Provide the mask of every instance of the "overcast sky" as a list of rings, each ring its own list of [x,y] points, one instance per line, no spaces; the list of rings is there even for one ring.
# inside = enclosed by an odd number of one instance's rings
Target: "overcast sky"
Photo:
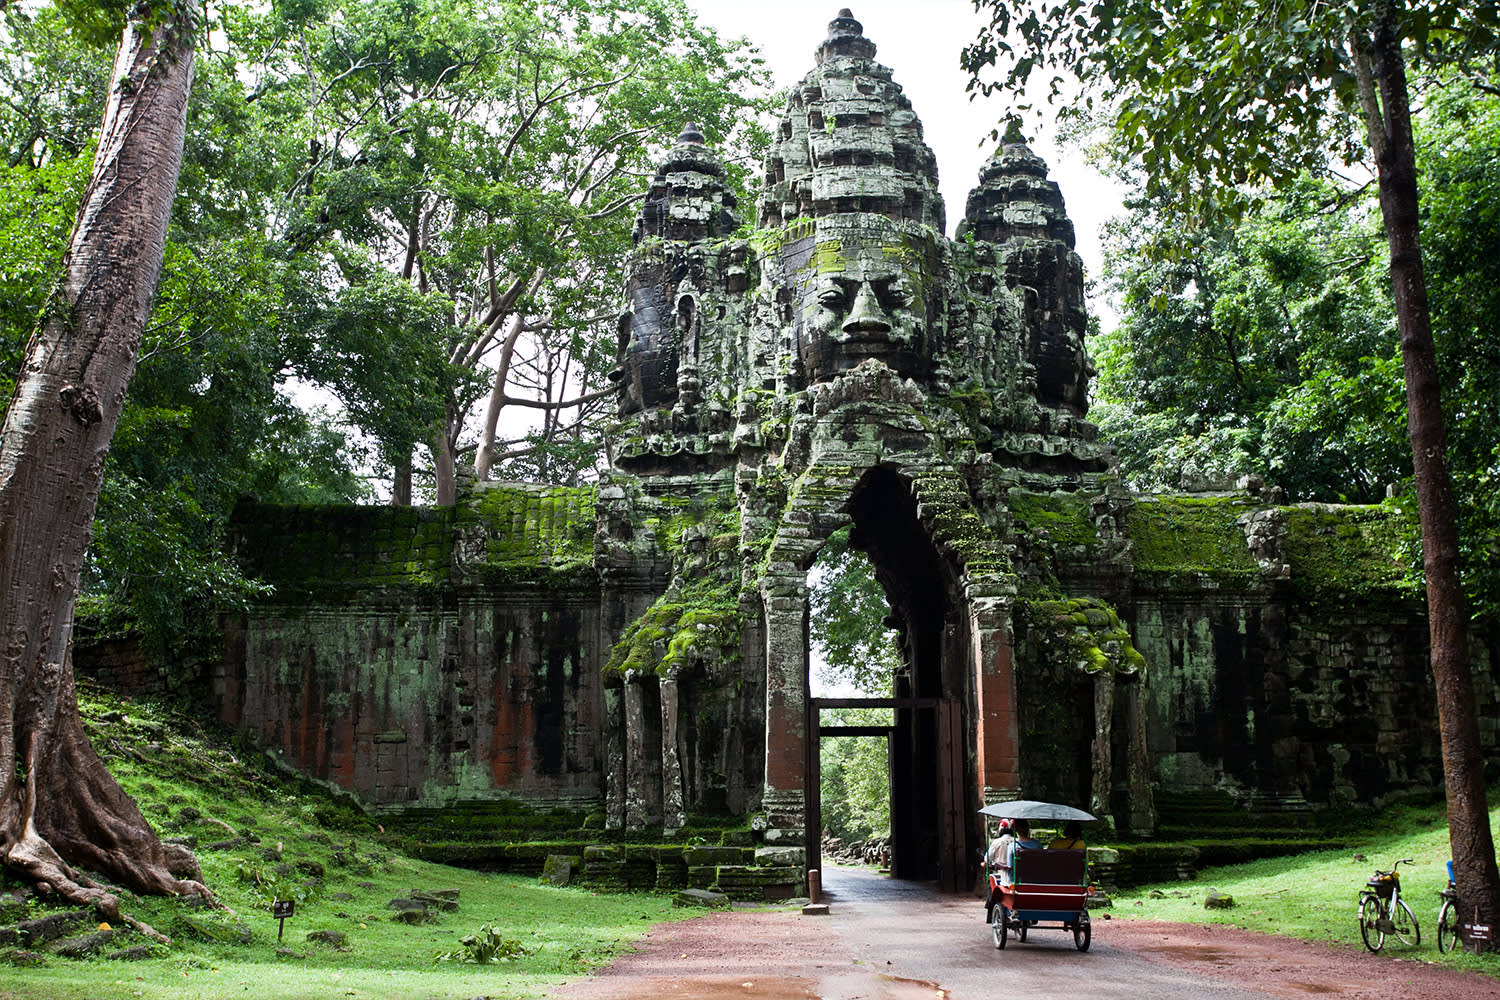
[[[995,146],[986,138],[1009,107],[1002,97],[970,99],[964,88],[969,76],[958,66],[959,54],[984,23],[969,0],[849,0],[849,8],[877,49],[875,60],[891,68],[924,125],[925,138],[937,157],[941,193],[945,202],[949,236],[963,214],[966,197]],[[791,87],[814,67],[814,53],[842,5],[835,0],[688,0],[704,21],[728,37],[744,36],[759,46],[778,87]],[[1119,189],[1083,163],[1080,155],[1059,150],[1053,134],[1030,135],[1033,150],[1047,160],[1077,230],[1079,250],[1091,279],[1100,275],[1099,227],[1120,209]]]

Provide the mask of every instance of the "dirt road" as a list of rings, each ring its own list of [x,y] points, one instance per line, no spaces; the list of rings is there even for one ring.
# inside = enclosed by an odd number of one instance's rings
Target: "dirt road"
[[[1263,1000],[1267,997],[1300,998],[1461,1000],[1500,999],[1500,981],[1453,972],[1436,964],[1313,943],[1292,941],[1214,926],[1094,919],[1093,944],[1087,954],[1076,951],[1071,935],[1057,930],[1034,930],[1025,945],[1012,941],[1004,952],[995,949],[979,902],[968,897],[940,895],[923,886],[897,882],[858,869],[829,869],[824,875],[830,915],[812,918],[791,910],[738,910],[653,928],[639,951],[552,995],[557,1000],[802,1000],[1081,1000],[1085,997],[1146,998],[1153,1000]]]

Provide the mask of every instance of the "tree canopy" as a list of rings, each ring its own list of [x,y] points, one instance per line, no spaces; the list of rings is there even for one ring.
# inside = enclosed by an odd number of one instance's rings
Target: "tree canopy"
[[[196,64],[182,168],[159,290],[117,434],[107,459],[98,520],[83,579],[88,626],[136,636],[177,662],[210,634],[209,606],[232,606],[259,588],[227,557],[223,533],[241,496],[275,502],[362,501],[416,456],[433,499],[434,449],[472,462],[482,434],[484,404],[497,419],[494,474],[570,483],[599,466],[596,425],[607,415],[602,389],[612,355],[617,266],[653,165],[691,116],[726,146],[735,179],[746,177],[755,116],[740,113],[765,94],[753,55],[701,28],[676,0],[626,5],[598,2],[471,4],[312,0],[296,3],[215,5]],[[52,286],[90,163],[125,5],[27,4],[0,10],[0,279],[0,407],[8,398],[24,347]],[[309,406],[294,385],[321,387],[337,401],[334,415]],[[521,406],[542,420],[498,420]]]

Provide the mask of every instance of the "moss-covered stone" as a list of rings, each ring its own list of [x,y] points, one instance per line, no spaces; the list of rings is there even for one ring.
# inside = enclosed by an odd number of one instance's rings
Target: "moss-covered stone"
[[[1129,631],[1121,621],[1115,609],[1095,598],[1075,598],[1071,599],[1023,601],[1019,606],[1028,626],[1028,640],[1037,643],[1049,657],[1063,659],[1086,673],[1144,674],[1147,662],[1133,644]]]
[[[1033,539],[1047,539],[1053,546],[1075,548],[1096,545],[1100,538],[1089,508],[1090,496],[1080,492],[1062,492],[1043,494],[1016,489],[1008,494],[1008,505],[1016,524],[1017,532]]]
[[[455,512],[455,526],[462,535],[468,528],[483,531],[483,550],[467,554],[470,561],[483,567],[514,567],[529,570],[545,567],[554,570],[591,567],[594,555],[594,536],[597,522],[596,491],[593,487],[572,488],[509,484],[482,484]]]
[[[1172,496],[1141,498],[1127,514],[1127,533],[1133,544],[1134,569],[1138,572],[1153,573],[1196,574],[1249,585],[1259,580],[1259,565],[1247,545],[1238,518],[1255,507],[1249,499],[1241,496],[1223,497]]]
[[[1402,596],[1420,595],[1420,543],[1415,512],[1393,503],[1369,506],[1343,506],[1304,504],[1286,509],[1285,552],[1294,585],[1302,589],[1351,595],[1368,595],[1381,592]]]

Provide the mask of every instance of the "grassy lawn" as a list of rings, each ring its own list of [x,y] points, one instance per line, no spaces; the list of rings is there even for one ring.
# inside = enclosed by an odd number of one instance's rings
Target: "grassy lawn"
[[[491,874],[421,862],[402,852],[400,839],[328,792],[275,771],[260,755],[224,743],[174,710],[85,691],[81,701],[96,748],[163,835],[193,838],[206,882],[228,910],[197,910],[178,899],[124,897],[124,909],[172,937],[171,946],[152,945],[140,935],[126,934],[83,961],[0,943],[0,1000],[77,1000],[271,998],[418,1000],[537,997],[628,949],[654,922],[692,916],[665,896],[598,894],[517,875]],[[1500,959],[1437,953],[1434,938],[1439,889],[1446,885],[1447,837],[1441,807],[1384,809],[1344,841],[1354,846],[1204,871],[1195,881],[1166,883],[1120,892],[1106,916],[1220,923],[1361,948],[1354,912],[1359,888],[1374,869],[1411,856],[1416,864],[1403,867],[1403,892],[1421,922],[1422,944],[1406,957],[1498,974]],[[421,892],[439,894],[457,889],[457,909],[433,912],[432,922],[403,924],[388,903]],[[17,903],[2,898],[24,888],[14,881],[0,883],[0,926],[44,915],[53,908],[43,897]],[[280,940],[270,903],[289,899],[297,904]],[[1210,887],[1235,898],[1234,909],[1208,910],[1201,904]],[[130,961],[106,956],[133,946],[145,953]],[[1388,954],[1402,955],[1402,946],[1388,940]],[[94,929],[83,925],[67,935],[76,938]],[[1500,828],[1500,808],[1490,818]]]
[[[354,900],[305,904],[287,923],[284,942],[277,946],[277,922],[263,910],[235,907],[253,935],[249,945],[192,940],[191,935],[163,918],[170,906],[153,906],[159,927],[173,931],[173,945],[159,956],[135,962],[49,958],[44,967],[8,969],[0,980],[0,997],[11,998],[244,998],[418,998],[538,997],[553,985],[582,974],[621,951],[654,922],[674,917],[670,898],[591,893],[394,858],[366,881],[375,889],[353,889]],[[459,908],[427,926],[409,926],[393,921],[385,902],[420,887],[460,889]],[[460,949],[460,940],[486,925],[495,927],[516,953],[512,958],[487,964],[436,958]],[[307,933],[335,929],[348,935],[343,948],[307,942]]]
[[[1346,838],[1353,846],[1204,870],[1195,880],[1137,887],[1116,893],[1110,919],[1144,918],[1201,923],[1220,923],[1262,932],[1362,947],[1356,916],[1359,890],[1376,868],[1389,869],[1396,860],[1411,858],[1414,864],[1400,866],[1402,895],[1419,921],[1422,942],[1410,950],[1388,936],[1383,954],[1439,962],[1461,968],[1478,970],[1500,977],[1500,957],[1438,953],[1435,939],[1440,891],[1447,886],[1446,863],[1450,856],[1448,833],[1441,805],[1423,808],[1396,806],[1372,818],[1366,834]],[[1231,896],[1236,904],[1230,909],[1205,909],[1203,900],[1211,889]],[[1491,811],[1491,829],[1500,829],[1500,807]]]
[[[538,878],[470,871],[413,860],[401,851],[397,839],[329,794],[271,771],[261,756],[227,747],[165,708],[118,701],[96,692],[82,699],[95,745],[162,834],[194,837],[205,880],[228,911],[195,910],[180,900],[124,896],[123,909],[171,937],[171,947],[153,946],[146,957],[131,961],[103,957],[122,948],[151,944],[141,935],[126,933],[89,960],[61,958],[39,945],[33,950],[0,946],[0,999],[33,1000],[156,998],[399,998],[403,1000],[538,997],[560,982],[585,974],[632,945],[653,923],[692,915],[665,896],[606,894],[553,886]],[[435,922],[410,925],[396,920],[390,900],[457,889],[457,909],[434,913]],[[0,925],[41,916],[53,909],[47,900],[33,898],[21,908],[6,906]],[[471,961],[462,941],[491,930],[492,962]],[[269,907],[276,898],[297,903],[281,940]],[[309,939],[310,932],[341,932],[333,944]],[[22,885],[7,880],[0,893],[14,893]],[[67,935],[76,938],[95,929],[87,924]]]

